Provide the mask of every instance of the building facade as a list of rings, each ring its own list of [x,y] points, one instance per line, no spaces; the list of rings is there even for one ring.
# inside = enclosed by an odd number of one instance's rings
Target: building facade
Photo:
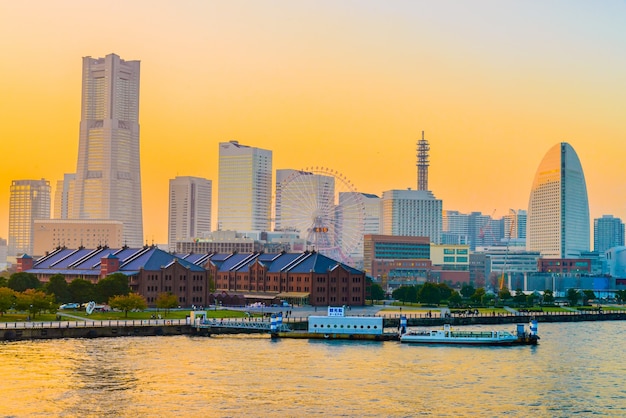
[[[34,225],[34,242],[32,255],[38,257],[43,256],[48,252],[55,248],[65,247],[68,248],[94,248],[107,246],[113,248],[119,248],[123,246],[123,225],[120,221],[104,220],[91,220],[50,219],[46,220],[35,220]]]
[[[8,256],[15,256],[23,254],[32,254],[34,241],[34,221],[37,219],[49,219],[51,208],[51,189],[49,181],[43,179],[39,180],[13,180],[10,189],[9,215]]]
[[[73,198],[68,210],[68,217],[72,219],[104,219],[121,221],[124,225],[124,242],[130,246],[143,246],[143,233],[139,141],[139,95],[140,61],[125,61],[113,53],[102,58],[83,57],[81,117],[77,170],[70,194]]]
[[[54,198],[54,219],[68,219],[69,215],[69,209],[72,198],[70,191],[73,190],[73,184],[76,175],[73,173],[68,174],[66,173],[63,180],[57,181]]]
[[[211,180],[197,177],[183,176],[179,176],[169,181],[169,201],[168,224],[168,247],[170,251],[176,250],[176,243],[180,241],[189,241],[205,233],[211,232],[212,212],[212,184]]]
[[[272,169],[272,151],[243,145],[235,141],[219,143],[218,194],[218,215],[217,230],[249,231],[269,231],[271,219]]]
[[[442,200],[436,199],[432,192],[420,190],[391,190],[383,192],[382,201],[382,235],[414,236],[425,237],[429,237],[432,243],[441,243],[442,223]]]
[[[563,142],[554,146],[546,153],[537,170],[533,182],[530,194],[527,219],[527,250],[532,251],[539,251],[544,258],[570,258],[579,257],[582,252],[589,251],[590,237],[590,223],[588,199],[585,179],[581,163],[574,149],[567,143]]]
[[[602,253],[613,247],[624,246],[624,237],[625,227],[620,218],[615,218],[611,215],[604,215],[600,218],[594,219],[594,252]]]

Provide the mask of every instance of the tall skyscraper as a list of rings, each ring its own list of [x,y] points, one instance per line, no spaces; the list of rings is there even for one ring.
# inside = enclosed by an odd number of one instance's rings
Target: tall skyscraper
[[[125,61],[113,53],[102,58],[83,57],[81,118],[77,169],[73,190],[69,192],[73,197],[68,213],[69,218],[78,219],[118,220],[123,223],[124,244],[133,247],[143,245],[142,201],[140,172],[139,135],[139,95],[140,61]]]
[[[519,210],[509,209],[509,213],[503,217],[504,223],[504,236],[505,240],[517,240],[526,238],[527,220],[527,210]]]
[[[68,174],[66,173],[63,180],[59,180],[55,191],[54,202],[54,219],[68,219],[69,215],[69,209],[72,199],[70,192],[73,188],[73,183],[76,176],[74,173]]]
[[[10,192],[9,219],[8,256],[15,256],[25,254],[32,254],[33,250],[34,232],[34,219],[50,219],[51,202],[50,197],[51,190],[49,181],[42,179],[40,180],[14,180],[11,185]]]
[[[392,190],[383,192],[382,201],[382,229],[384,235],[421,236],[430,237],[431,242],[439,244],[441,241],[442,225],[442,200],[436,199],[432,192],[420,190]]]
[[[168,227],[168,246],[170,251],[175,251],[177,241],[187,241],[197,237],[203,233],[211,232],[212,192],[212,184],[211,180],[197,177],[182,176],[177,176],[176,178],[169,181],[169,204]]]
[[[218,195],[218,230],[253,231],[269,231],[271,219],[272,167],[272,151],[241,145],[236,140],[219,144]]]
[[[554,146],[546,153],[537,170],[533,182],[530,194],[527,219],[527,250],[532,251],[539,251],[544,258],[574,258],[580,256],[581,252],[589,251],[590,239],[590,223],[587,190],[582,166],[576,153],[572,146],[563,142]]]
[[[594,251],[602,253],[613,247],[624,245],[624,239],[625,227],[620,218],[615,218],[611,215],[604,215],[600,218],[594,219]]]

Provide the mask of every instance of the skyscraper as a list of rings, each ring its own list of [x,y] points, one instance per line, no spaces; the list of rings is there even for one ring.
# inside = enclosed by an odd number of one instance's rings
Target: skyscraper
[[[236,140],[219,144],[218,193],[218,230],[253,231],[269,231],[271,218],[272,168],[272,151],[241,145]]]
[[[611,215],[604,215],[600,218],[594,219],[594,251],[602,253],[613,247],[624,245],[624,239],[625,227],[620,218],[615,218]]]
[[[143,234],[139,142],[139,95],[140,61],[124,61],[114,53],[102,58],[83,57],[81,118],[77,170],[73,189],[69,192],[73,199],[68,211],[69,218],[86,219],[116,220],[123,222],[124,245],[139,246],[143,245]]]
[[[75,174],[73,173],[68,174],[66,173],[63,180],[59,180],[55,191],[54,202],[54,219],[68,219],[69,213],[69,209],[72,199],[70,192],[73,188],[73,183],[75,179]]]
[[[25,254],[32,254],[33,248],[33,240],[34,232],[33,227],[35,219],[49,219],[51,206],[49,181],[42,179],[40,180],[14,180],[11,185],[10,192],[9,219],[8,256],[14,256]]]
[[[432,192],[420,190],[392,190],[383,192],[382,201],[382,230],[384,235],[420,236],[429,237],[432,243],[441,243],[442,223],[442,200],[436,199]]]
[[[590,226],[589,209],[586,185],[582,166],[576,153],[572,146],[563,142],[554,146],[546,153],[537,170],[533,182],[530,194],[527,218],[527,250],[532,251],[539,251],[544,258],[574,258],[579,256],[582,251],[589,251],[590,239]]]
[[[212,184],[211,180],[197,177],[182,176],[177,176],[176,178],[169,181],[169,204],[168,227],[168,246],[170,251],[176,251],[176,242],[193,239],[204,233],[211,232],[212,190]]]

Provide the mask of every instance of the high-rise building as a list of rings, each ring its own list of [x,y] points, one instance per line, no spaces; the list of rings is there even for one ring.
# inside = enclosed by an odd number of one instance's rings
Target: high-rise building
[[[203,233],[211,232],[212,192],[212,184],[211,180],[197,177],[183,176],[179,176],[169,181],[169,204],[168,227],[168,245],[170,251],[175,251],[177,242],[190,240],[199,236]]]
[[[272,151],[241,145],[236,140],[219,144],[218,195],[218,230],[253,231],[269,231],[271,218],[272,168]]]
[[[442,200],[436,199],[432,192],[421,190],[391,190],[383,192],[382,201],[382,231],[384,235],[418,236],[429,237],[431,241],[437,244],[441,242],[442,222]]]
[[[527,218],[527,210],[517,210],[510,209],[508,214],[503,217],[504,225],[504,240],[517,240],[526,238]]]
[[[544,258],[575,258],[585,251],[589,251],[590,239],[590,223],[587,190],[582,166],[576,153],[572,146],[563,142],[554,146],[546,153],[537,170],[533,182],[530,194],[527,219],[527,250],[532,251],[539,251]]]
[[[54,219],[68,219],[70,203],[72,199],[70,191],[73,190],[73,185],[76,175],[73,173],[68,174],[66,173],[63,180],[58,180],[54,197]]]
[[[34,232],[34,223],[35,219],[50,219],[51,202],[50,197],[51,190],[49,181],[43,179],[39,180],[14,180],[11,185],[10,192],[9,219],[8,256],[15,256],[23,254],[32,254],[33,250]]]
[[[624,245],[624,239],[625,227],[620,218],[615,218],[611,215],[604,215],[600,218],[594,219],[594,252],[602,253],[613,247]]]
[[[139,95],[140,61],[125,61],[113,53],[102,58],[83,57],[81,119],[77,170],[73,188],[70,194],[74,196],[68,211],[69,219],[84,219],[117,220],[123,223],[124,244],[135,247],[143,245],[143,234],[139,142]]]

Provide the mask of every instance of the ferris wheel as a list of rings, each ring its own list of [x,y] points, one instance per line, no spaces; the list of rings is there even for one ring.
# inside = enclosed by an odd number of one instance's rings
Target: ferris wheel
[[[297,231],[301,239],[305,239],[310,249],[349,265],[354,265],[354,259],[362,257],[365,208],[363,196],[346,177],[336,171],[321,167],[314,167],[301,170],[280,170],[285,172],[282,181],[277,182],[275,224],[277,230],[290,231]]]

